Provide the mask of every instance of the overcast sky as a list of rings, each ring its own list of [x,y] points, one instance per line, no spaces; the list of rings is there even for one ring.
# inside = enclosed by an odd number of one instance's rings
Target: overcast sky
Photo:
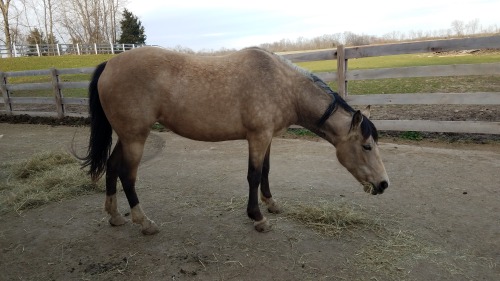
[[[332,0],[289,1],[257,0],[248,1],[224,0],[129,0],[128,9],[140,18],[145,28],[147,37],[147,44],[168,47],[183,46],[197,51],[204,49],[234,48],[238,49],[263,43],[270,43],[284,39],[294,40],[300,37],[311,38],[327,34],[341,33],[348,31],[358,34],[381,35],[395,31],[406,33],[410,31],[431,31],[451,28],[452,21],[459,20],[465,23],[478,19],[483,28],[493,25],[500,27],[500,0],[422,0],[414,1],[392,0],[377,0],[338,1]],[[342,2],[347,4],[337,8]]]

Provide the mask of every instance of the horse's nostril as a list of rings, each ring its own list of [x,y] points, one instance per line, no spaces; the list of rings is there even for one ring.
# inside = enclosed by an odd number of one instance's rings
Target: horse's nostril
[[[387,181],[382,181],[380,184],[381,189],[384,190],[389,186],[389,185]]]

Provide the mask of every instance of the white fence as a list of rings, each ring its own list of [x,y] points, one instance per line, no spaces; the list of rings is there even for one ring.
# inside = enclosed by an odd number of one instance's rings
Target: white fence
[[[12,47],[12,57],[35,56],[58,56],[70,54],[73,55],[98,54],[116,54],[142,46],[143,45],[131,44],[43,44],[21,45],[14,44]],[[0,45],[0,58],[4,58],[9,56],[9,52],[6,45]]]

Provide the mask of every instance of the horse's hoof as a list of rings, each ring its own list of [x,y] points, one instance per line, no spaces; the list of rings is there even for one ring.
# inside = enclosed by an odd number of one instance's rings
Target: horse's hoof
[[[254,222],[254,226],[257,231],[260,232],[267,232],[271,231],[271,227],[272,228],[270,224],[265,217],[260,221],[258,221]]]
[[[109,219],[109,223],[113,226],[120,226],[125,224],[129,221],[122,216],[120,215],[116,215],[118,216],[114,216]]]
[[[272,198],[267,198],[261,194],[261,198],[262,202],[264,202],[267,207],[268,212],[275,214],[278,214],[282,212],[281,208],[279,206],[275,200],[271,197]]]
[[[282,212],[282,209],[275,203],[270,206],[268,206],[268,212],[275,214],[278,214]]]
[[[142,234],[147,235],[153,235],[159,232],[159,229],[157,225],[153,221],[149,221],[149,224],[147,226],[143,226],[141,232],[142,230]]]

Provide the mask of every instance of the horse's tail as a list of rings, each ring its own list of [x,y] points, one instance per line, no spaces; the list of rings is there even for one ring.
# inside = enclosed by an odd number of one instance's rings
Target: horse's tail
[[[104,62],[97,66],[97,67],[93,74],[89,87],[89,113],[91,124],[91,128],[89,144],[87,154],[83,159],[82,168],[90,166],[90,169],[88,173],[94,181],[98,180],[102,175],[104,173],[107,161],[109,157],[112,143],[112,128],[103,110],[99,97],[97,84],[100,77],[106,66],[106,62]]]

